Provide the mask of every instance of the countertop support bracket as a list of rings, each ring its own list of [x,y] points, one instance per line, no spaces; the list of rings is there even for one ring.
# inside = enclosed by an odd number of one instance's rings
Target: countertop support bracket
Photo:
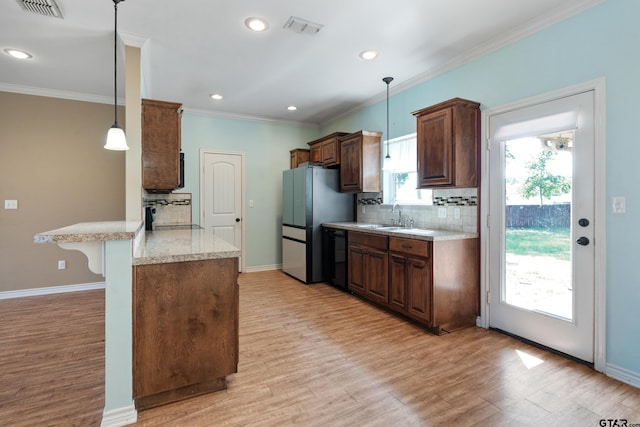
[[[86,242],[58,243],[59,247],[68,250],[76,250],[81,252],[88,258],[88,267],[93,273],[105,276],[105,258],[104,241],[90,241]]]

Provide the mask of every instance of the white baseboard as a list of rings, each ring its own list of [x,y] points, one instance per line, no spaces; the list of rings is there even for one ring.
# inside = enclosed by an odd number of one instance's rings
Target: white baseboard
[[[62,293],[84,291],[90,290],[105,289],[105,282],[96,282],[94,283],[80,284],[38,288],[10,291],[0,291],[0,300],[25,297],[46,295]]]
[[[279,270],[282,268],[282,264],[275,264],[271,265],[267,265],[250,267],[246,267],[244,272],[248,273],[255,272],[257,272]]]
[[[607,364],[605,374],[610,377],[640,389],[640,374],[618,366],[610,364]]]
[[[129,406],[120,408],[108,411],[103,411],[103,419],[102,417],[101,427],[119,427],[128,425],[136,423],[137,419],[137,412],[133,403]]]

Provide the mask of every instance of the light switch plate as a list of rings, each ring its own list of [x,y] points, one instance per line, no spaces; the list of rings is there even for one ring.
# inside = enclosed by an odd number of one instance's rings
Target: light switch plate
[[[447,216],[447,208],[445,207],[439,207],[438,210],[438,218],[446,218]]]
[[[615,214],[624,214],[626,211],[626,200],[624,196],[618,196],[612,198],[612,212]]]
[[[4,208],[7,209],[18,209],[18,201],[16,200],[5,200],[4,203]]]

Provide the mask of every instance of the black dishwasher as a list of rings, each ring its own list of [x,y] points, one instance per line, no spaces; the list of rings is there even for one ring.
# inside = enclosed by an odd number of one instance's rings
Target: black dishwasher
[[[341,289],[347,290],[347,234],[346,230],[327,227],[323,227],[323,273],[325,281]]]

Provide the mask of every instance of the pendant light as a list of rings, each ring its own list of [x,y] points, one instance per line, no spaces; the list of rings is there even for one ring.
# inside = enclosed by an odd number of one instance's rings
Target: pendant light
[[[389,84],[393,81],[393,77],[385,77],[381,80],[387,85],[387,105],[386,118],[387,122],[386,141],[386,155],[383,162],[383,169],[389,172],[393,172],[395,169],[395,160],[397,159],[392,159],[390,155],[389,148],[390,131],[389,128]]]
[[[389,153],[389,141],[390,137],[389,132],[389,84],[393,81],[393,77],[385,77],[381,80],[387,85],[386,103],[387,102],[386,108],[387,108],[386,112],[387,126],[386,143],[387,141],[387,153],[385,157],[385,159],[390,159],[391,157]]]
[[[120,128],[117,122],[117,6],[122,0],[113,0],[115,13],[114,28],[114,123],[108,132],[106,143],[104,147],[105,149],[122,151],[123,150],[128,150],[129,146],[127,145],[125,133],[122,128]]]

